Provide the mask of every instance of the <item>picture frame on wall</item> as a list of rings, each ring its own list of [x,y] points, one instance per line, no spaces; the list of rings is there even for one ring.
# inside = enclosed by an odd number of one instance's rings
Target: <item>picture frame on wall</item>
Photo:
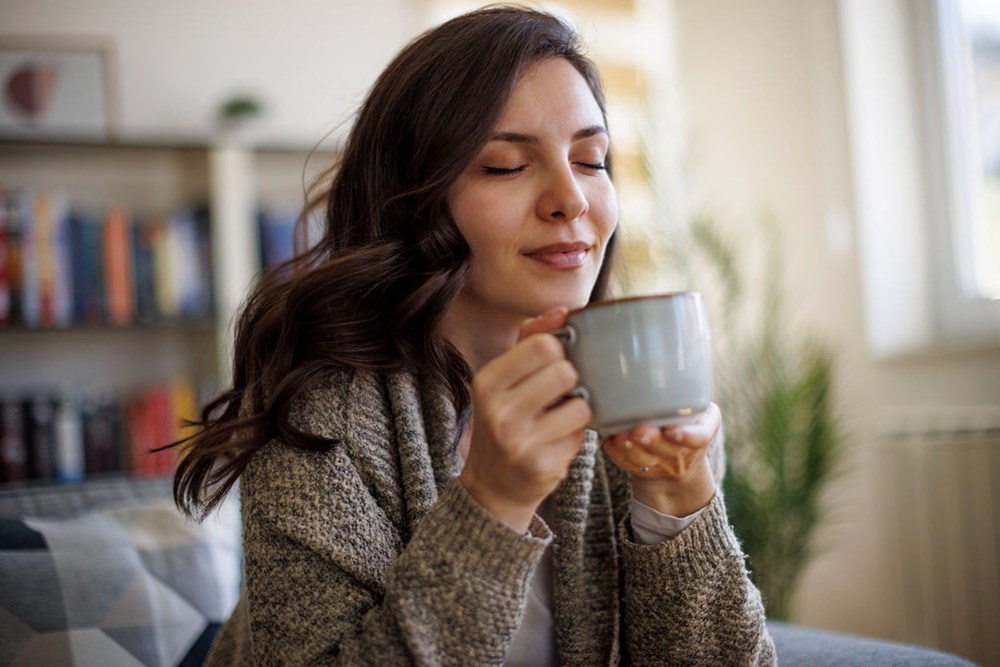
[[[118,124],[118,95],[113,44],[108,39],[80,37],[4,36],[0,38],[0,138],[11,140],[90,140],[105,141],[113,138]]]

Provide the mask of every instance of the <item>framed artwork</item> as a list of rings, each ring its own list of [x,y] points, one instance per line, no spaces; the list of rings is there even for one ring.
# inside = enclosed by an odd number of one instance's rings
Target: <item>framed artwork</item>
[[[113,48],[108,40],[74,37],[3,36],[0,40],[0,139],[85,140],[106,140],[113,137],[118,119],[118,102]]]

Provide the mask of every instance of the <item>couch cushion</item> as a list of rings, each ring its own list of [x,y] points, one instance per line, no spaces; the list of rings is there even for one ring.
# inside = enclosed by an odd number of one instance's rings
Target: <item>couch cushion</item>
[[[25,517],[64,517],[113,506],[122,506],[172,498],[172,480],[167,478],[135,478],[118,475],[89,479],[85,482],[77,484],[58,484],[34,482],[5,484],[0,487],[0,517],[18,518]]]
[[[240,544],[238,511],[227,506],[200,525],[183,518],[168,497],[154,496],[115,502],[108,506],[66,516],[29,516],[0,518],[0,664],[91,665],[177,665],[200,664],[218,625],[227,618],[238,598],[240,581]],[[72,496],[72,488],[57,491]]]
[[[976,667],[975,664],[957,656],[918,646],[811,629],[769,620],[768,627],[774,641],[779,665],[783,667]]]

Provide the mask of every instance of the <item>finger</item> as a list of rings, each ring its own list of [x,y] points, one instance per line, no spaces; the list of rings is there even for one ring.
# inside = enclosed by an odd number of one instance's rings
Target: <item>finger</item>
[[[661,462],[660,458],[644,448],[637,446],[630,440],[620,440],[610,439],[605,443],[604,450],[618,467],[631,474],[637,474],[646,475],[656,468]]]
[[[552,309],[537,317],[523,321],[520,326],[518,340],[522,340],[532,335],[539,333],[546,332],[561,326],[565,323],[566,317],[569,311],[568,308],[560,306]]]
[[[707,409],[695,415],[688,423],[662,428],[662,437],[667,440],[684,446],[696,448],[707,446],[715,436],[721,424],[721,413],[717,405],[713,403]]]
[[[539,333],[522,340],[509,350],[482,367],[473,382],[474,388],[478,385],[488,389],[488,391],[507,390],[512,388],[532,374],[551,363],[565,359],[565,354],[561,343],[553,335]]]
[[[647,446],[661,437],[661,430],[655,426],[647,424],[641,424],[627,432],[628,439],[635,443]]]
[[[579,377],[578,372],[571,362],[563,358],[552,362],[539,369],[527,376],[511,388],[511,398],[515,409],[533,414],[541,413],[548,408],[556,408],[555,404],[578,385]]]
[[[575,432],[584,430],[592,417],[590,406],[581,398],[573,398],[541,414],[535,422],[533,440],[537,442],[548,442],[560,440]]]

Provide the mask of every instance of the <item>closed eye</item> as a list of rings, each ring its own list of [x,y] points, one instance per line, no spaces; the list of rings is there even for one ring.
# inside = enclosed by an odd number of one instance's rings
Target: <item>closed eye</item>
[[[578,164],[584,168],[591,169],[597,171],[602,171],[608,169],[604,163],[592,163],[580,162],[576,164]]]
[[[527,165],[521,165],[521,166],[510,168],[487,166],[482,167],[483,172],[488,175],[508,175],[523,172]]]

